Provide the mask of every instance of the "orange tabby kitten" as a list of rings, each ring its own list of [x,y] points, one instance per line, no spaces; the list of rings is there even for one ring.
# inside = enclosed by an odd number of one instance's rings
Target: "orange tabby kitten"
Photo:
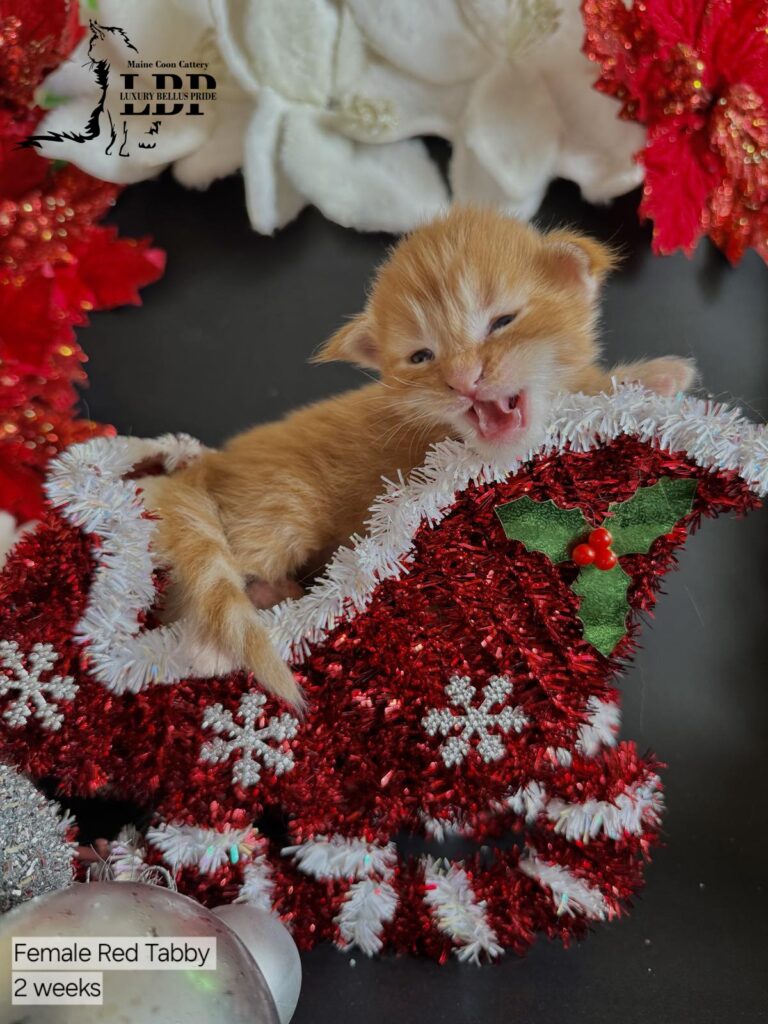
[[[180,614],[191,620],[198,634],[233,665],[254,671],[260,683],[294,705],[302,701],[294,677],[270,643],[247,590],[263,606],[299,591],[289,580],[361,529],[370,505],[382,488],[381,479],[420,465],[429,445],[448,436],[462,438],[484,457],[505,459],[527,452],[543,435],[550,399],[559,389],[595,393],[610,387],[610,377],[636,381],[667,395],[689,387],[694,370],[688,361],[671,357],[604,370],[599,367],[596,333],[598,287],[615,260],[602,244],[565,229],[545,234],[491,210],[456,208],[401,240],[379,270],[366,307],[323,346],[314,361],[347,360],[378,372],[381,381],[298,410],[280,421],[251,429],[172,477],[148,481],[147,500],[159,513],[156,550],[172,568]]]

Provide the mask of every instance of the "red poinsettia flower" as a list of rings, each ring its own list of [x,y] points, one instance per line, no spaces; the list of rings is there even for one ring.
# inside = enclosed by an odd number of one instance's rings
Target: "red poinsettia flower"
[[[701,235],[708,234],[733,263],[751,246],[768,262],[768,0],[635,0],[628,8],[622,0],[583,0],[586,29],[584,52],[602,67],[596,87],[622,101],[622,116],[648,125],[647,145],[639,156],[647,171],[640,213],[654,221],[653,251],[666,254],[680,248],[690,255]]]
[[[93,308],[106,309],[128,304],[138,305],[142,302],[137,289],[156,280],[162,275],[165,265],[165,255],[162,250],[150,247],[148,239],[118,238],[116,229],[112,227],[91,227],[87,239],[77,242],[72,248],[72,254],[77,262],[77,276],[82,285],[90,291]]]
[[[55,283],[52,275],[35,274],[30,277],[0,276],[0,356],[5,367],[12,366],[16,374],[45,374],[49,366],[51,353],[67,346],[71,348],[76,344],[72,321],[55,292]]]
[[[0,508],[14,514],[20,521],[35,517],[40,511],[42,481],[47,460],[67,445],[96,435],[115,433],[111,427],[75,417],[79,397],[76,388],[88,381],[82,366],[87,361],[73,328],[85,325],[90,311],[139,302],[138,289],[162,276],[165,255],[146,240],[118,239],[116,229],[96,224],[114,203],[120,187],[94,178],[76,168],[45,159],[34,149],[19,149],[17,144],[31,132],[44,112],[33,105],[33,94],[43,75],[68,54],[80,35],[77,0],[0,0]]]
[[[19,105],[31,104],[34,91],[43,76],[58,65],[69,53],[84,32],[78,19],[79,7],[77,0],[0,0],[0,100]]]

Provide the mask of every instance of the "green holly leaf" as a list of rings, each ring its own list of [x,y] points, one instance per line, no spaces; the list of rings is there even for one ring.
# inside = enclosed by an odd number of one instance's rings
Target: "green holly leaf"
[[[503,505],[497,506],[495,510],[507,538],[523,543],[527,550],[541,552],[549,557],[554,564],[570,559],[570,549],[590,527],[580,509],[561,509],[553,501],[537,502],[526,496]]]
[[[622,503],[610,505],[610,514],[603,524],[610,530],[614,538],[612,548],[617,556],[633,553],[647,553],[652,543],[659,537],[669,533],[680,520],[691,511],[698,481],[691,479],[676,479],[662,478],[655,485],[639,488],[633,497]]]
[[[629,609],[627,593],[631,580],[619,565],[606,571],[590,566],[583,568],[571,588],[580,598],[579,617],[582,622],[584,639],[608,657],[625,634]]]

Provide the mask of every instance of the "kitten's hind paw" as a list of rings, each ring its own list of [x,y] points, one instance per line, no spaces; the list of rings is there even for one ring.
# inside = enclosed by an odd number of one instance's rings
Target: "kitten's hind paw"
[[[290,579],[286,579],[273,584],[259,579],[252,579],[246,586],[246,592],[253,605],[258,609],[268,609],[288,598],[297,599],[304,596],[305,591],[298,583]]]

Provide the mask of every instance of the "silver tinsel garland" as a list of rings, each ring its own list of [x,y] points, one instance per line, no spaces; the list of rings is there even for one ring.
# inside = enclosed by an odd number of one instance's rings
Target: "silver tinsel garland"
[[[67,887],[73,880],[72,863],[74,844],[65,837],[73,821],[67,816],[61,817],[58,805],[48,799],[27,779],[10,766],[0,763],[0,914],[19,904],[41,894]]]

